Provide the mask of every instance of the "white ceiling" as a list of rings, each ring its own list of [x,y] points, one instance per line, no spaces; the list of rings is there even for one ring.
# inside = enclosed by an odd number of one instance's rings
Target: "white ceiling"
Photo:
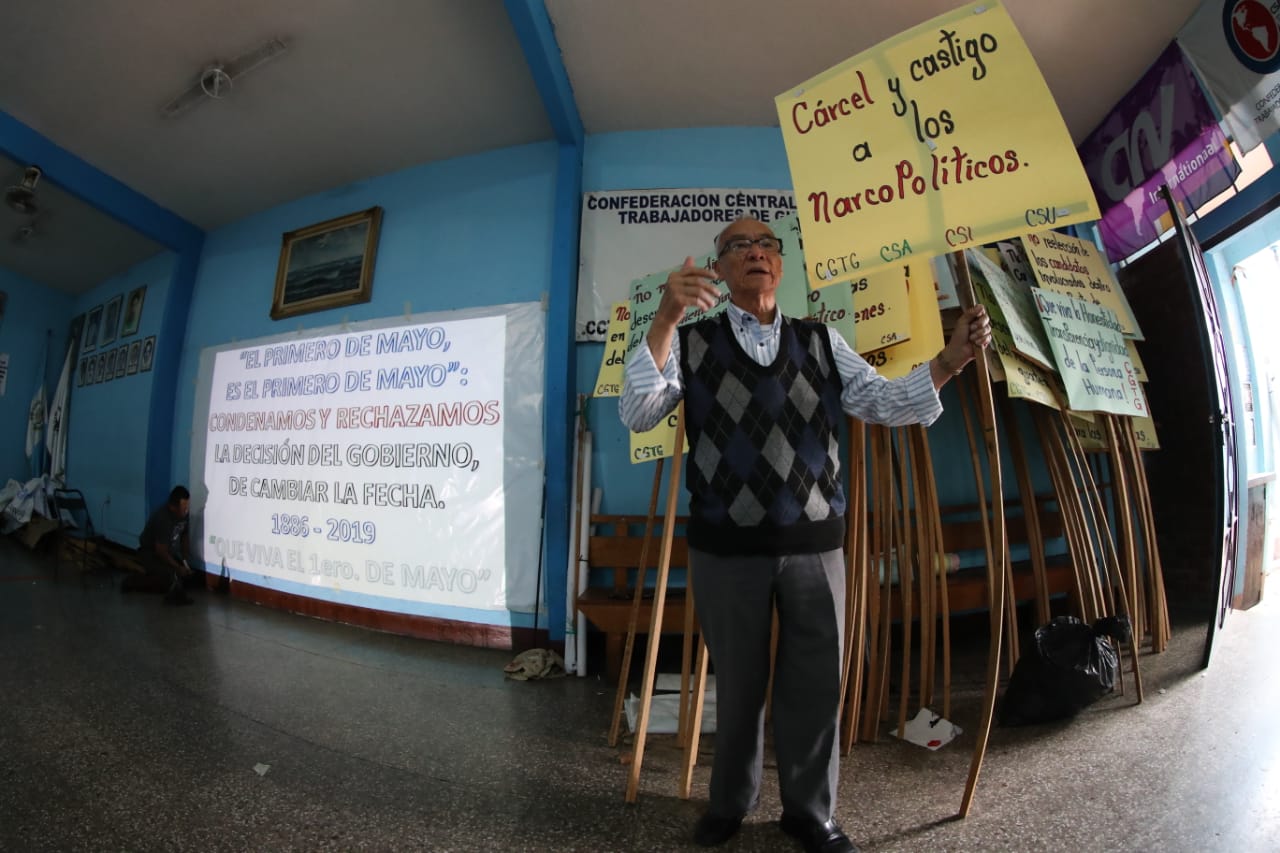
[[[552,130],[502,0],[43,0],[6,9],[0,64],[0,109],[128,186],[204,229],[211,229],[283,202],[424,162],[552,138]],[[773,96],[886,38],[960,4],[957,0],[545,0],[587,133],[658,128],[777,125]],[[1006,0],[1006,6],[1036,58],[1076,142],[1085,137],[1173,37],[1200,0]],[[151,243],[130,244],[115,233],[108,242],[133,258],[106,257],[86,238],[96,230],[70,211],[79,201],[49,198],[48,242],[26,248],[25,266],[0,253],[0,264],[29,278],[76,292],[156,251]],[[237,80],[230,98],[201,104],[179,119],[163,120],[158,110],[214,60],[228,60],[274,36],[290,44],[285,55]],[[0,187],[17,181],[22,164],[0,163]],[[67,273],[68,258],[81,260],[82,273]]]

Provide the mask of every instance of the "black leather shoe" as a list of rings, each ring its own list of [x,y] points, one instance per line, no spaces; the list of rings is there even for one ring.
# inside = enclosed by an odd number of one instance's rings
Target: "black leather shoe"
[[[738,832],[742,822],[742,816],[728,817],[719,816],[708,811],[699,818],[694,830],[693,839],[698,845],[708,847],[724,844]]]
[[[833,819],[823,823],[811,818],[794,817],[784,813],[779,823],[782,831],[800,841],[807,853],[859,853],[856,848]]]

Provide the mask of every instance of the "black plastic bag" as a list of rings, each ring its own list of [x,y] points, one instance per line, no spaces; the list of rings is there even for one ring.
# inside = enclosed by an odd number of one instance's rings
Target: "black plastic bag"
[[[1118,667],[1116,648],[1107,641],[1108,636],[1122,643],[1129,640],[1130,628],[1127,616],[1102,618],[1091,627],[1072,616],[1060,616],[1035,631],[1033,647],[1020,656],[1001,704],[1000,723],[1006,726],[1033,724],[1068,718],[1113,690]]]

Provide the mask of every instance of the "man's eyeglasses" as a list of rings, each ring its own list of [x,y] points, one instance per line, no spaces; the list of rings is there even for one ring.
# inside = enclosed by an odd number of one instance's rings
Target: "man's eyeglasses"
[[[717,257],[722,257],[727,254],[739,256],[745,255],[753,245],[758,245],[762,251],[768,254],[781,254],[783,249],[782,239],[771,236],[763,236],[754,239],[739,237],[728,240],[720,250]]]

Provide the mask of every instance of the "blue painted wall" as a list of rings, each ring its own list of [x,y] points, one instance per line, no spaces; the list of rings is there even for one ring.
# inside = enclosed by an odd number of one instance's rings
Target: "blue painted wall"
[[[0,398],[0,486],[10,478],[25,482],[31,475],[25,451],[28,411],[33,396],[43,379],[47,401],[52,398],[61,368],[72,310],[72,296],[46,287],[0,268],[0,291],[7,293],[7,301],[0,327],[0,352],[9,354],[9,371],[4,396]]]
[[[414,313],[539,300],[550,286],[556,144],[548,142],[423,165],[288,203],[207,234],[191,300],[191,313],[179,371],[172,462],[176,475],[194,483],[199,472],[190,470],[191,434],[200,351],[206,347],[349,321],[402,316],[408,307]],[[383,215],[370,302],[276,321],[269,317],[282,233],[373,206],[382,206]],[[426,606],[420,614],[492,624],[531,625],[533,616],[447,608]]]
[[[150,510],[145,491],[146,457],[149,444],[149,414],[155,369],[85,386],[72,384],[67,465],[68,484],[84,492],[96,529],[110,540],[133,548]],[[75,300],[72,314],[84,314],[120,295],[125,301],[136,287],[147,287],[137,333],[80,354],[87,357],[157,335],[168,297],[175,256],[167,250],[105,281]],[[65,356],[65,345],[59,358]]]

